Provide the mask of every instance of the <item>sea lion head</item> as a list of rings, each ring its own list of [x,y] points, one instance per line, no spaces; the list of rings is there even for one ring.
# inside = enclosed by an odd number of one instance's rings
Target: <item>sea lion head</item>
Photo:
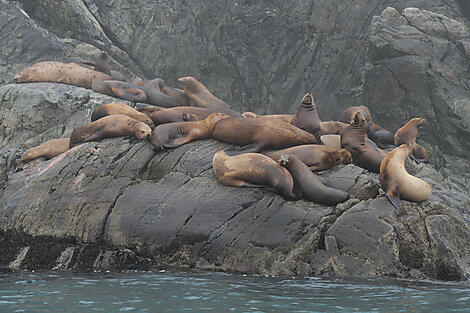
[[[185,121],[198,121],[202,120],[198,115],[193,113],[189,113],[183,112],[182,115],[182,120]]]
[[[142,122],[138,122],[140,123],[136,123],[134,133],[135,131],[135,137],[142,140],[150,139],[151,133],[152,135],[152,130],[149,125],[146,124]]]
[[[285,167],[286,167],[289,162],[289,157],[291,156],[287,155],[281,155],[280,159],[279,160],[279,165]]]
[[[185,90],[195,93],[197,93],[199,85],[198,83],[199,83],[194,77],[188,76],[186,77],[182,77],[177,80],[178,82],[184,86]]]
[[[302,104],[312,105],[313,103],[313,97],[311,93],[307,93],[306,96],[305,94],[302,100]]]
[[[426,119],[418,118],[414,118],[410,120],[415,126],[416,124],[416,127],[420,128],[426,124]]]
[[[364,117],[361,113],[362,112],[357,112],[355,115],[353,123],[351,125],[355,126],[356,127],[363,128],[367,127],[366,123],[366,119]]]

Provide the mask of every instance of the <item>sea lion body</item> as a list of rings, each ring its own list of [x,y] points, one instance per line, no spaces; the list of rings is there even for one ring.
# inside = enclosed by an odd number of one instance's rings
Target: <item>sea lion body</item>
[[[320,131],[321,135],[334,134],[340,135],[343,130],[347,127],[347,124],[337,121],[322,121],[320,124]]]
[[[280,161],[280,165],[286,167],[292,175],[295,184],[295,188],[300,190],[302,197],[308,200],[316,203],[330,206],[343,202],[350,198],[349,196],[345,191],[329,187],[324,185],[320,177],[313,173],[311,171],[307,166],[294,155],[282,155]]]
[[[220,112],[228,115],[229,116],[236,117],[241,115],[240,113],[230,109],[215,109],[196,107],[182,106],[178,106],[180,107],[166,108],[162,109],[155,112],[148,113],[148,114],[156,125],[174,122],[184,122],[184,114],[193,114],[198,116],[200,120],[207,118],[211,114],[216,112]]]
[[[387,196],[415,202],[427,200],[430,196],[431,192],[431,188],[428,183],[416,177],[409,174],[406,170],[404,165],[410,149],[406,144],[403,144],[396,148],[386,155],[380,167],[379,179],[383,189],[384,189]]]
[[[302,99],[301,103],[298,108],[297,112],[294,118],[291,123],[293,125],[312,134],[316,136],[320,133],[321,127],[321,121],[319,117],[318,113],[316,109],[312,94],[308,92]]]
[[[75,63],[47,62],[41,62],[26,68],[14,77],[14,83],[42,82],[60,83],[64,84],[73,85],[90,89],[92,88],[92,81],[95,79],[108,80],[112,78],[109,75],[81,66]]]
[[[217,109],[230,109],[231,107],[225,102],[221,100],[216,97],[201,83],[193,77],[190,76],[186,77],[182,77],[177,80],[184,86],[184,92],[190,101],[191,105],[201,107]]]
[[[134,102],[147,102],[147,96],[145,90],[140,87],[130,83],[114,80],[106,80],[94,79],[92,83],[92,90],[96,92],[115,97]]]
[[[419,128],[425,125],[426,121],[425,119],[417,118],[413,118],[399,129],[396,132],[394,136],[394,141],[397,146],[402,144],[406,144],[409,148],[410,152],[413,151],[414,146],[416,141],[416,137],[418,133],[418,128]]]
[[[161,88],[162,93],[173,98],[182,106],[189,106],[190,104],[189,100],[183,90],[165,85]]]
[[[128,116],[134,119],[145,123],[153,129],[155,126],[151,118],[146,114],[140,112],[129,106],[125,104],[116,102],[104,104],[95,108],[91,116],[91,121],[97,120],[105,116],[116,114],[123,114]]]
[[[228,156],[224,151],[220,151],[214,154],[212,165],[214,169],[215,174],[218,179],[223,185],[239,187],[255,187],[252,185],[265,186],[271,186],[281,194],[286,200],[296,200],[300,197],[294,193],[294,183],[291,174],[284,168],[278,165],[275,161],[264,155],[256,153],[247,153],[234,156]]]
[[[308,145],[301,145],[275,151],[264,152],[264,154],[276,161],[280,160],[282,155],[288,155],[295,156],[314,171],[323,171],[331,168],[339,164],[350,164],[352,160],[351,153],[345,149],[340,149],[340,150],[323,145],[317,145],[312,144]]]
[[[199,140],[211,138],[214,126],[218,121],[228,117],[228,115],[218,112],[210,114],[205,120],[186,122],[178,122],[162,124],[157,126],[152,133],[150,141],[154,146],[156,148],[173,148],[195,140]]]
[[[180,106],[181,105],[177,100],[172,97],[167,95],[162,92],[162,88],[164,87],[164,82],[161,78],[157,78],[144,83],[146,84],[142,87],[145,91],[147,98],[145,102],[153,105],[167,108]]]
[[[87,124],[76,127],[72,132],[70,139],[70,147],[73,147],[83,142],[96,141],[106,138],[125,136],[132,136],[142,140],[150,138],[152,131],[148,125],[142,122],[136,120],[126,115],[120,114],[109,115]]]
[[[225,119],[220,121],[215,125],[213,133],[213,138],[223,142],[229,143],[242,146],[250,145],[249,152],[257,152],[269,150],[273,150],[287,148],[293,146],[305,144],[319,144],[315,136],[288,123],[284,123],[267,119],[251,118],[235,117]]]
[[[370,111],[368,107],[366,106],[355,106],[347,109],[342,113],[339,119],[339,121],[344,123],[349,124],[353,123],[356,113],[360,112],[365,119],[367,123],[373,122],[372,121],[372,119]]]
[[[50,140],[44,143],[39,146],[32,148],[28,150],[22,155],[20,160],[23,162],[27,162],[34,159],[41,157],[45,157],[46,159],[50,159],[68,150],[69,148],[69,138],[62,138]]]

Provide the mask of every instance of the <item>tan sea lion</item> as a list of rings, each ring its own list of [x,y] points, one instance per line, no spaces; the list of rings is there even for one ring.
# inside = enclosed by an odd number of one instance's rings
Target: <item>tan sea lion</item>
[[[109,115],[87,124],[76,127],[72,132],[70,139],[70,147],[73,147],[83,142],[96,141],[106,138],[126,136],[133,136],[140,140],[149,139],[152,132],[151,128],[146,124],[136,120],[126,115],[120,114],[116,114],[114,115]]]
[[[302,197],[310,201],[320,204],[331,206],[345,201],[349,199],[348,193],[342,190],[329,187],[323,184],[321,178],[315,174],[301,161],[294,155],[282,155],[280,159],[280,165],[288,169],[292,176],[296,189],[300,190]]]
[[[229,117],[227,114],[216,112],[211,114],[203,120],[197,121],[168,123],[159,125],[153,130],[150,142],[160,144],[161,146],[154,145],[155,149],[168,148],[173,148],[195,140],[199,140],[211,138],[214,126],[218,121]],[[156,140],[152,137],[157,137]]]
[[[373,172],[379,173],[381,162],[386,154],[386,152],[377,147],[370,139],[366,138],[366,132],[367,122],[360,112],[357,112],[354,119],[353,123],[348,126],[340,135],[341,144],[341,148],[349,150],[351,152],[353,159],[353,163],[361,167]]]
[[[288,155],[295,156],[314,171],[323,171],[331,168],[339,164],[350,164],[352,160],[351,153],[345,149],[337,149],[323,145],[317,145],[311,144],[309,145],[300,145],[280,150],[263,152],[266,155],[276,161],[279,161],[282,155]]]
[[[198,116],[198,119],[205,119],[211,114],[216,112],[220,112],[228,115],[234,117],[240,116],[240,113],[230,109],[215,109],[196,107],[182,106],[178,106],[180,107],[166,108],[162,109],[155,112],[147,113],[152,120],[157,125],[174,122],[180,122],[185,121],[183,114],[192,114]]]
[[[32,148],[28,150],[21,156],[20,160],[23,162],[27,162],[40,157],[44,157],[48,159],[52,158],[68,150],[69,146],[70,138],[62,138],[50,140],[44,143],[39,146]]]
[[[191,105],[196,106],[208,108],[219,109],[230,109],[231,107],[225,102],[221,100],[216,97],[201,83],[193,77],[190,76],[186,77],[182,77],[178,79],[178,82],[184,86],[184,92],[190,101]]]
[[[298,108],[297,112],[294,118],[291,123],[293,125],[312,134],[316,136],[320,133],[321,127],[321,121],[319,117],[318,113],[316,109],[312,94],[308,92],[302,99],[301,103]]]
[[[114,114],[123,114],[128,116],[134,119],[145,123],[153,129],[155,126],[151,118],[146,114],[142,113],[127,105],[122,103],[114,102],[101,105],[95,108],[91,116],[91,121],[94,121],[106,116]]]
[[[282,114],[264,115],[260,115],[253,112],[244,112],[242,115],[243,117],[248,118],[259,118],[268,119],[277,120],[281,122],[291,123],[295,116],[296,115]]]
[[[413,118],[406,123],[406,124],[396,131],[394,138],[395,144],[397,145],[406,144],[409,148],[411,152],[414,147],[419,128],[425,125],[426,120],[421,118]]]
[[[367,122],[368,123],[372,122],[372,119],[370,111],[368,107],[366,106],[355,106],[347,109],[342,113],[339,119],[339,121],[347,124],[351,124],[354,120],[356,113],[360,112]]]
[[[114,80],[108,80],[94,79],[92,83],[92,90],[96,92],[115,97],[134,102],[147,102],[147,96],[146,92],[143,88],[130,83]]]
[[[396,148],[386,155],[381,164],[379,178],[381,185],[385,192],[386,196],[395,208],[399,209],[399,203],[398,198],[401,199],[416,202],[427,200],[430,196],[431,192],[431,188],[428,183],[416,177],[409,174],[406,170],[404,164],[406,159],[409,154],[410,150],[406,144],[403,144]]]
[[[177,100],[172,97],[167,95],[162,92],[162,88],[164,87],[164,82],[161,78],[156,78],[149,81],[142,87],[146,92],[147,98],[145,102],[153,105],[167,108],[181,106],[181,105]]]
[[[41,62],[26,68],[14,77],[14,82],[17,83],[40,82],[46,82],[67,84],[92,89],[92,82],[95,78],[103,80],[111,80],[110,76],[105,74],[79,65],[75,63],[47,62]]]
[[[291,174],[284,168],[278,165],[275,161],[264,155],[256,153],[247,153],[234,156],[228,156],[224,151],[220,151],[214,154],[212,164],[216,176],[223,185],[239,187],[264,187],[268,186],[272,187],[278,192],[287,200],[299,200],[299,195],[294,192],[294,183]]]
[[[275,121],[268,119],[235,117],[221,120],[215,125],[213,133],[213,138],[223,142],[244,146],[246,146],[237,153],[244,152],[257,152],[280,149],[303,144],[318,144],[319,142],[315,136],[291,124]]]
[[[342,123],[344,122],[334,121],[322,121],[320,124],[320,133],[323,135],[331,134],[335,134],[339,135],[346,128],[348,124]]]

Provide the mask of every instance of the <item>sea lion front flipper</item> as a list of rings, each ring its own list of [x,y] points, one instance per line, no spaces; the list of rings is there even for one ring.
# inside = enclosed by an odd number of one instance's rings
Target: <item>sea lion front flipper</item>
[[[102,136],[105,132],[103,127],[102,127],[90,136],[84,139],[83,142],[98,141],[96,140],[102,139]]]
[[[400,200],[397,196],[386,194],[385,195],[392,205],[398,210],[400,208],[401,204],[400,205]]]
[[[160,138],[164,147],[167,148],[174,148],[180,146],[184,144],[192,141],[192,137],[190,136],[190,132],[184,132],[184,130],[180,127],[175,127],[167,126],[168,130],[167,129],[168,132],[165,139]],[[170,125],[172,124],[167,124]]]

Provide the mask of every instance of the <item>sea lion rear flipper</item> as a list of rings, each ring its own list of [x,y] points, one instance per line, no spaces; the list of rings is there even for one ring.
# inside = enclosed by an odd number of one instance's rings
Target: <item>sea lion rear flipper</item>
[[[385,195],[390,202],[397,210],[399,209],[401,204],[400,205],[400,200],[397,196],[385,194]]]
[[[103,138],[101,137],[104,133],[104,128],[101,128],[98,130],[90,136],[84,139],[83,142],[97,141],[98,140]]]

